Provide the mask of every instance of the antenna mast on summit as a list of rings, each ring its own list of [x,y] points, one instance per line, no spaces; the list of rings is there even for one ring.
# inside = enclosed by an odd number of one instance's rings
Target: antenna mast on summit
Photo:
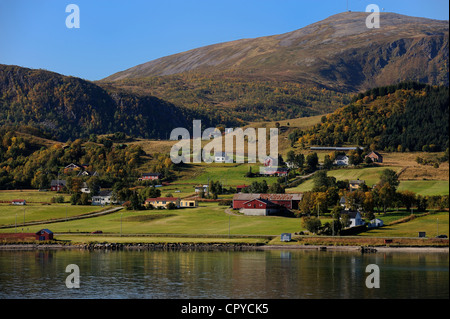
[[[347,1],[346,0],[347,4],[346,12],[350,11],[349,10],[348,0]]]

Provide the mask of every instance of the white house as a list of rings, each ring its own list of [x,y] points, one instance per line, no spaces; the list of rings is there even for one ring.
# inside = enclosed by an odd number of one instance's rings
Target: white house
[[[369,228],[374,228],[383,226],[384,224],[382,220],[376,218],[376,219],[371,220],[368,225]]]
[[[345,155],[337,155],[333,163],[336,165],[341,166],[348,166],[349,164],[349,157]]]
[[[108,205],[112,203],[112,191],[104,190],[105,191],[100,191],[98,195],[92,197],[92,205],[97,206],[101,206]]]
[[[206,185],[198,185],[200,186],[195,186],[195,193],[199,193],[203,191],[203,193],[207,193],[208,191],[208,187],[210,186]]]
[[[341,216],[344,215],[348,215],[351,223],[349,227],[354,227],[364,225],[364,222],[360,213],[361,212],[355,211],[343,211],[341,212]]]

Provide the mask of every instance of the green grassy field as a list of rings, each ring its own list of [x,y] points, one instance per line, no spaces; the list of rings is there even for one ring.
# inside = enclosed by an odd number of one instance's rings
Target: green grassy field
[[[411,181],[401,181],[398,189],[399,191],[408,190],[424,196],[429,195],[449,195],[449,181],[440,181],[422,180],[424,181],[418,180],[413,180]]]
[[[332,170],[328,172],[328,176],[332,176],[339,180],[357,180],[355,179],[365,180],[366,185],[371,186],[377,183],[379,180],[380,173],[387,168],[392,169],[397,172],[401,170],[401,167],[370,167],[372,168],[350,169],[342,169]],[[398,188],[398,191],[409,190],[421,195],[449,195],[449,181],[421,180],[412,180],[410,181],[400,181],[400,184]],[[312,191],[314,184],[313,179],[309,179],[296,187],[285,190],[290,193]]]
[[[380,228],[374,229],[361,234],[359,236],[382,237],[418,237],[418,232],[426,232],[427,237],[436,237],[439,230],[439,235],[443,234],[449,236],[449,212],[440,212],[442,213],[431,214],[416,218],[410,221]],[[384,220],[382,216],[380,218]]]
[[[17,215],[17,225],[21,225],[25,222],[40,221],[51,219],[56,219],[80,215],[101,210],[101,208],[93,206],[73,206],[69,204],[53,204],[49,205],[33,204],[28,204],[24,206],[16,206],[5,204],[0,204],[0,225],[15,225]]]
[[[224,235],[231,234],[254,235],[278,235],[284,232],[296,232],[301,230],[300,219],[292,218],[248,216],[231,216],[224,212],[226,207],[219,206],[215,203],[206,203],[197,208],[174,210],[128,211],[124,210],[108,215],[92,218],[34,226],[29,227],[30,233],[47,227],[54,232],[90,232],[101,229],[104,233],[116,233],[129,234],[173,234]]]
[[[49,203],[52,197],[59,196],[63,196],[65,201],[68,202],[70,199],[70,195],[66,194],[57,194],[59,193],[49,191],[45,192],[41,192],[37,190],[0,190],[0,201],[10,201],[14,199],[23,199],[29,202],[35,202],[39,203],[44,202]]]
[[[210,164],[190,164],[196,167],[197,174],[178,182],[173,183],[174,185],[186,183],[195,184],[207,184],[207,180],[221,181],[225,187],[245,184],[249,185],[253,182],[256,181],[260,182],[265,179],[269,185],[277,181],[277,177],[261,177],[249,178],[244,176],[249,170],[249,166],[253,173],[257,173],[262,164],[221,164],[212,163]]]
[[[370,168],[350,169],[337,169],[328,171],[328,176],[332,176],[336,178],[336,180],[358,180],[356,179],[364,180],[369,187],[375,184],[379,181],[379,177],[381,173],[387,167],[368,167]],[[287,189],[287,192],[291,193],[296,192],[300,192],[311,191],[314,185],[313,179],[311,178],[298,186],[294,188]],[[388,167],[398,172],[402,168],[398,167]]]

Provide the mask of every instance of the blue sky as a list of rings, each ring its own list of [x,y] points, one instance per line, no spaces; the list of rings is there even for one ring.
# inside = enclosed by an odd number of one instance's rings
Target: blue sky
[[[347,0],[341,0],[200,0],[66,0],[0,0],[0,63],[18,65],[31,68],[41,68],[67,75],[75,76],[90,80],[98,80],[114,73],[151,60],[206,45],[245,38],[251,38],[289,32],[300,28],[346,10]],[[364,11],[368,4],[376,4],[387,12],[444,20],[448,20],[449,4],[447,0],[389,0],[349,0],[349,8],[353,11]],[[67,29],[65,22],[68,15],[65,11],[66,6],[72,3],[80,7],[80,29]]]

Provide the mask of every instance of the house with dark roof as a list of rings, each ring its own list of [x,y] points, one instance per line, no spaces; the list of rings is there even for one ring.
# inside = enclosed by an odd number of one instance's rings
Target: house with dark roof
[[[49,240],[53,240],[53,232],[48,229],[41,229],[41,230],[35,233],[35,239],[40,241]]]
[[[353,227],[360,226],[365,224],[364,220],[363,220],[360,212],[358,211],[350,211],[345,210],[341,211],[341,219],[343,215],[348,215],[351,223],[349,227]]]
[[[365,158],[369,158],[373,161],[371,162],[382,163],[383,161],[383,157],[380,153],[373,151],[372,151],[367,155],[366,154]]]
[[[92,205],[97,206],[101,206],[108,205],[112,203],[112,198],[113,192],[109,190],[103,190],[99,192],[97,196],[93,196],[92,199]]]
[[[363,180],[356,179],[358,180],[353,180],[349,181],[349,190],[351,191],[358,190],[364,183],[365,185],[365,181]]]
[[[51,191],[62,191],[66,186],[66,180],[52,180],[50,185],[51,187]]]

